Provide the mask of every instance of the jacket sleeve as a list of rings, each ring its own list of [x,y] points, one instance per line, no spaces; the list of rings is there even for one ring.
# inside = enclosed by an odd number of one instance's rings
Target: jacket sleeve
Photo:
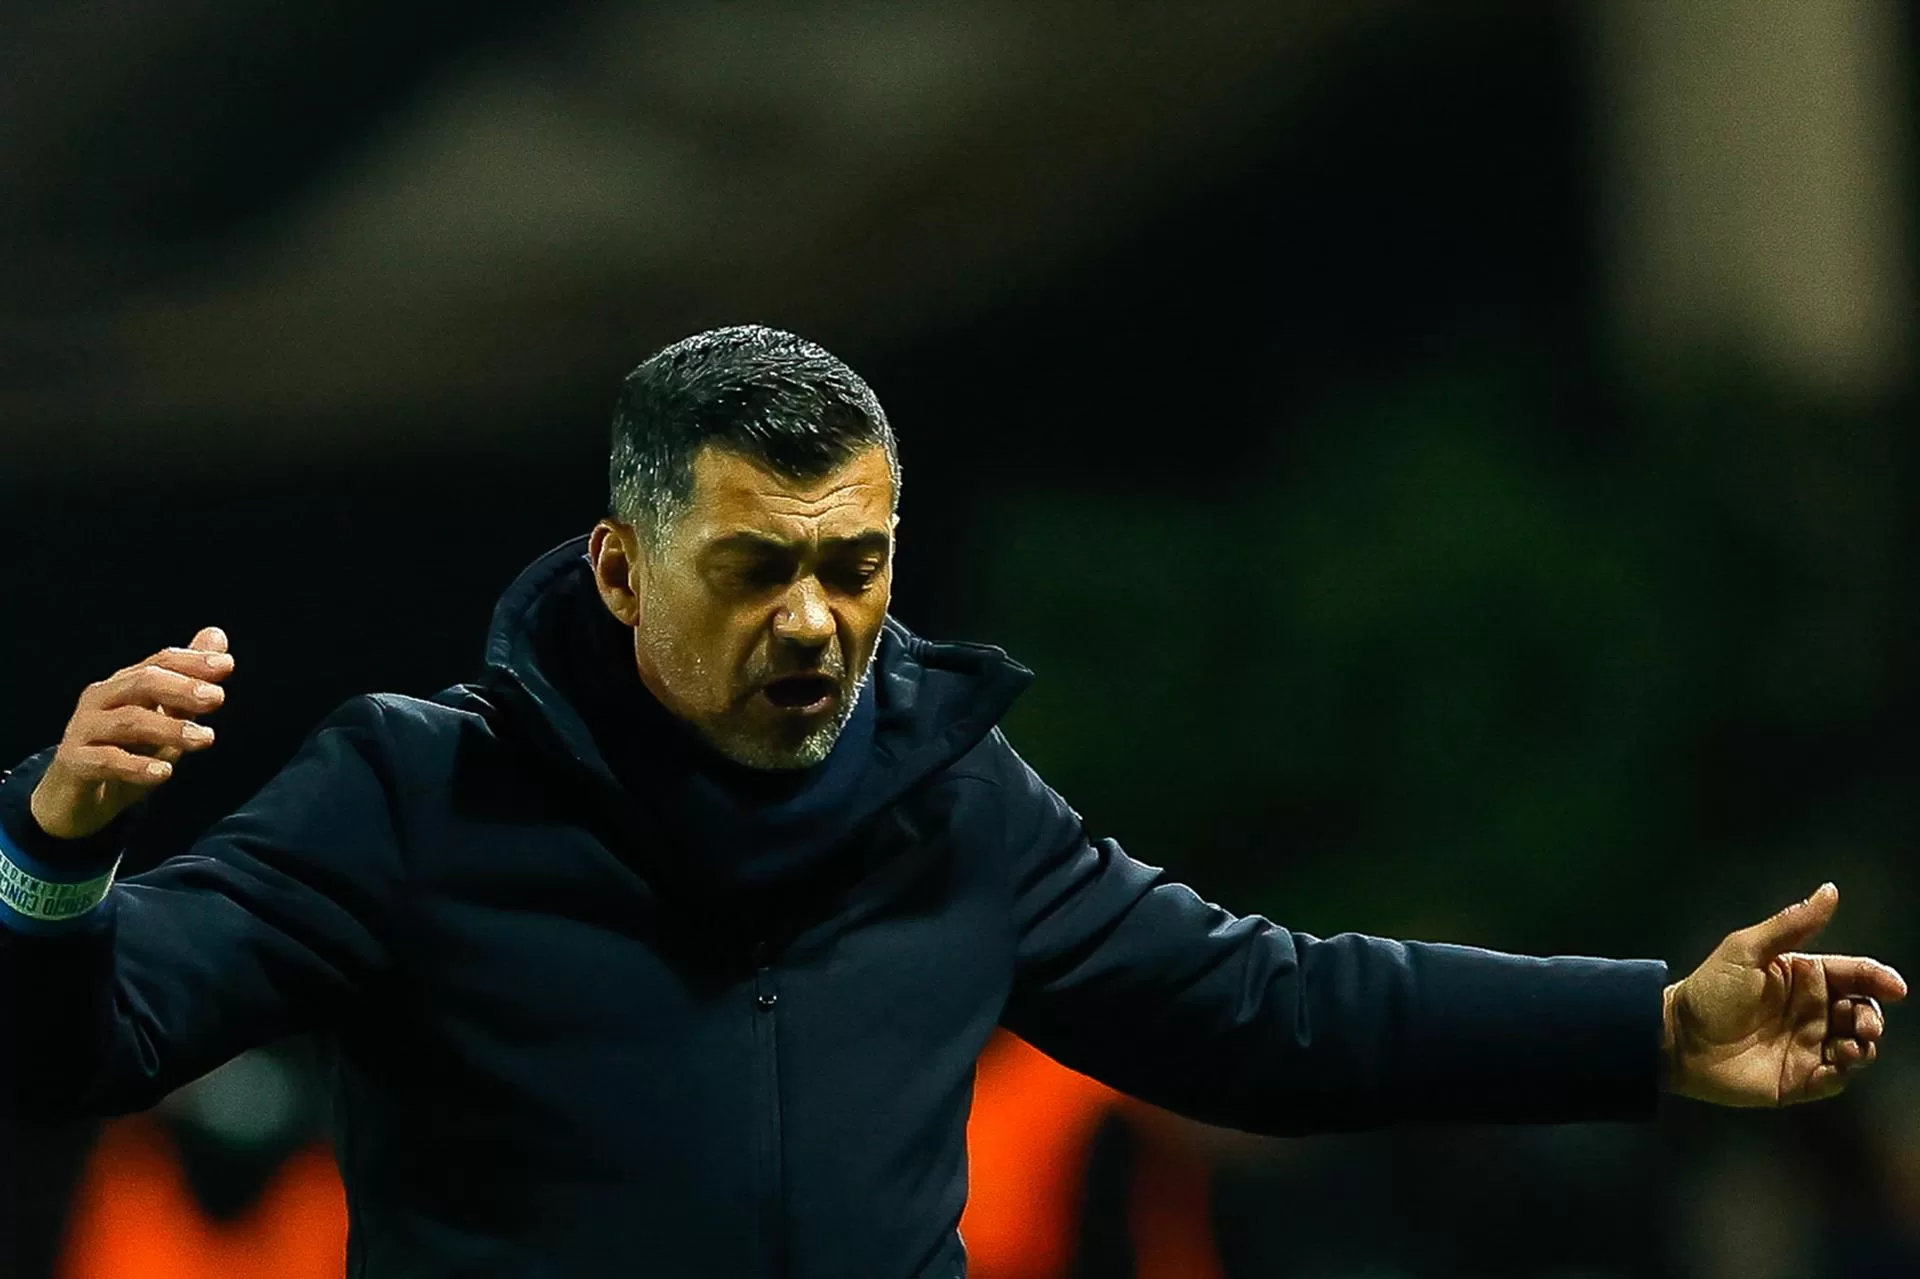
[[[113,886],[92,910],[48,926],[12,910],[0,914],[0,1105],[17,1110],[104,1115],[141,1109],[249,1047],[328,1022],[391,967],[401,872],[390,746],[379,701],[360,697],[345,704],[314,731],[294,758],[252,800],[210,829],[186,852]],[[0,832],[12,856],[41,866],[118,856],[93,841],[54,841],[33,824],[26,800],[51,757],[50,751],[29,759],[0,783]]]
[[[1237,917],[1126,854],[1114,840],[1090,838],[1079,816],[996,735],[993,741],[1015,867],[1016,961],[1004,1025],[1052,1057],[1127,1093],[1199,1120],[1271,1135],[1291,1135],[1412,1122],[1559,1122],[1647,1117],[1658,1097],[1664,963],[1650,961],[1524,957],[1454,945],[1401,942],[1347,933],[1323,939],[1281,928],[1259,916]]]

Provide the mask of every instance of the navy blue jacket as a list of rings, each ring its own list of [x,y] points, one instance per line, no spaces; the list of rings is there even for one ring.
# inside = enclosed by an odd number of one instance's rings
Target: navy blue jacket
[[[247,1047],[308,1030],[338,1050],[339,1153],[351,1211],[351,1275],[946,1277],[964,1274],[965,1128],[976,1056],[998,1026],[1115,1087],[1204,1121],[1288,1135],[1406,1121],[1553,1121],[1645,1117],[1656,1102],[1662,964],[1530,957],[1344,935],[1321,940],[1221,909],[1089,831],[995,727],[1031,674],[993,647],[927,642],[889,621],[860,715],[826,765],[756,796],[638,691],[628,634],[601,606],[578,540],[532,564],[498,605],[482,679],[427,700],[385,694],[352,699],[319,726],[277,778],[183,854],[115,886],[102,904],[63,930],[0,932],[4,1097],[14,1108],[102,1113],[138,1110]],[[51,751],[0,784],[0,831],[30,858],[98,869],[110,840],[55,842],[34,828],[25,802]]]

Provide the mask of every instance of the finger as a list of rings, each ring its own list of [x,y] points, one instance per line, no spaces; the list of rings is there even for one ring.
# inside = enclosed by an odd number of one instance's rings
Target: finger
[[[175,718],[145,707],[128,705],[91,713],[77,718],[72,730],[78,746],[112,745],[138,753],[140,748],[195,750],[212,744],[214,729],[188,719]]]
[[[158,661],[172,669],[178,669],[207,678],[222,678],[231,672],[235,664],[233,656],[226,650],[224,634],[209,628],[200,633],[187,648],[171,647],[155,654],[148,664]]]
[[[121,672],[90,691],[91,697],[82,700],[95,711],[106,711],[125,706],[158,707],[183,715],[205,714],[217,709],[224,701],[224,690],[217,684],[196,674],[154,664]]]
[[[1727,942],[1735,957],[1752,964],[1765,964],[1785,952],[1797,948],[1816,935],[1833,917],[1839,901],[1838,887],[1829,882],[1821,885],[1809,898],[1784,908],[1766,920],[1729,935]]]
[[[1821,1059],[1823,1064],[1831,1065],[1845,1072],[1866,1069],[1877,1060],[1877,1044],[1853,1039],[1832,1040],[1823,1045]]]
[[[234,660],[231,654],[223,651],[212,651],[191,647],[170,647],[154,654],[117,672],[103,683],[112,683],[120,677],[131,676],[151,667],[173,670],[203,679],[224,679],[234,668]]]
[[[206,627],[199,631],[189,645],[190,649],[215,654],[224,654],[228,653],[229,643],[226,634],[220,627]]]
[[[82,781],[115,781],[141,788],[157,786],[171,777],[174,767],[172,763],[138,755],[115,746],[95,745],[77,748],[69,753],[66,763],[76,778]]]
[[[1787,1099],[1789,1104],[1826,1099],[1841,1093],[1846,1086],[1846,1073],[1838,1066],[1822,1062],[1809,1073],[1806,1084],[1798,1095],[1790,1095]]]
[[[202,653],[207,655],[204,674],[212,679],[222,678],[232,670],[232,659],[227,654],[228,641],[224,631],[216,627],[206,627],[197,632],[185,651],[175,650],[183,659],[192,653]],[[171,713],[167,705],[162,704],[160,708],[164,713]],[[172,755],[177,758],[177,752],[163,752],[163,756]]]
[[[1830,1011],[1829,1034],[1835,1037],[1849,1037],[1865,1041],[1879,1039],[1884,1033],[1884,1015],[1876,1000],[1865,996],[1835,1000]]]
[[[1830,1041],[1825,1045],[1822,1059],[1845,1070],[1856,1067],[1865,1059],[1866,1047],[1854,1039],[1845,1038]]]
[[[1870,958],[1850,956],[1820,955],[1806,957],[1818,963],[1823,970],[1830,998],[1870,998],[1885,1003],[1899,1003],[1906,997],[1907,987],[1903,977],[1890,966]]]

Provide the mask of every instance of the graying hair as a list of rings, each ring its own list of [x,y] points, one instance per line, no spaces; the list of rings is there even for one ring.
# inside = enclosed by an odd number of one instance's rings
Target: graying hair
[[[873,391],[851,368],[819,345],[790,333],[757,324],[714,329],[690,336],[653,354],[625,378],[614,416],[609,470],[611,515],[632,524],[655,546],[692,502],[696,455],[710,446],[751,458],[796,481],[826,476],[865,448],[884,448],[898,506],[901,476],[895,435]]]

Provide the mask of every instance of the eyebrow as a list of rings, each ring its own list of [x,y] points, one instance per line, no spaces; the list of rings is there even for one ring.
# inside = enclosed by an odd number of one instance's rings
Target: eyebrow
[[[771,553],[789,556],[799,553],[800,545],[751,530],[738,530],[719,537],[708,543],[700,552],[702,556],[735,552]],[[832,553],[850,550],[884,552],[890,548],[890,538],[886,530],[870,529],[855,534],[824,538],[820,544],[824,551]]]

